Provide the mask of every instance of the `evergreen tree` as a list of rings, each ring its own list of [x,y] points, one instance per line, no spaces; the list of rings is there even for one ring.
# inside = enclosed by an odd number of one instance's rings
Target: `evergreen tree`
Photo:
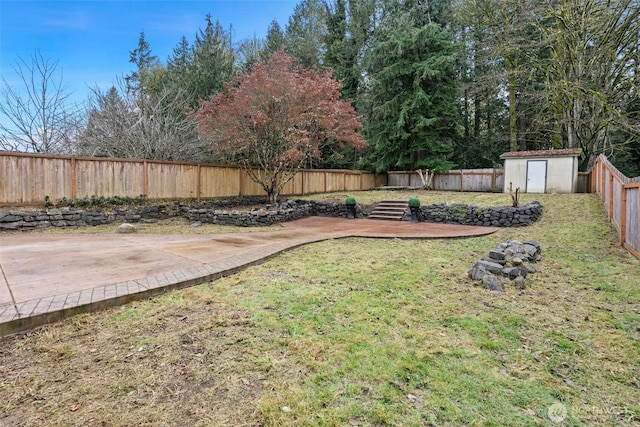
[[[369,158],[370,166],[377,171],[396,170],[413,170],[419,168],[446,170],[452,166],[449,160],[456,134],[456,117],[457,83],[455,69],[457,49],[446,31],[438,24],[430,22],[429,11],[416,2],[399,3],[391,1],[383,13],[381,22],[375,31],[371,48],[366,57],[367,66],[366,133],[373,150]]]
[[[258,38],[255,34],[252,37],[244,40],[239,43],[236,49],[235,55],[236,59],[236,67],[238,70],[245,71],[251,68],[253,64],[259,61],[265,49],[265,40]]]
[[[285,43],[285,36],[279,23],[274,19],[270,24],[268,28],[267,33],[265,40],[263,53],[261,58],[264,60],[268,59],[271,55],[279,50]]]
[[[326,10],[323,0],[302,0],[295,8],[293,13],[288,22],[285,34],[285,44],[287,52],[300,60],[302,65],[308,68],[315,68],[322,65],[325,51],[325,46],[324,41],[327,33],[326,22]]]
[[[200,30],[197,35],[193,47],[193,61],[187,71],[189,75],[189,85],[186,91],[192,95],[191,107],[195,106],[199,100],[206,99],[222,90],[225,83],[233,79],[235,58],[230,31],[226,31],[217,20],[214,24],[210,15],[206,15],[207,24],[204,30]]]
[[[137,98],[140,102],[140,108],[144,107],[147,97],[152,95],[160,90],[164,76],[164,68],[156,56],[152,54],[151,48],[145,38],[144,31],[140,34],[137,48],[130,52],[130,57],[129,62],[135,65],[136,69],[130,73],[125,78],[127,93]]]
[[[326,50],[324,65],[333,69],[335,78],[343,82],[342,94],[345,99],[356,100],[362,79],[362,55],[364,49],[371,37],[374,26],[376,13],[376,0],[336,0],[331,4],[327,4],[327,31],[325,40]]]
[[[167,70],[168,80],[175,83],[179,83],[185,80],[187,77],[189,69],[193,61],[193,50],[184,34],[180,40],[180,41],[173,50],[172,54],[167,61]]]

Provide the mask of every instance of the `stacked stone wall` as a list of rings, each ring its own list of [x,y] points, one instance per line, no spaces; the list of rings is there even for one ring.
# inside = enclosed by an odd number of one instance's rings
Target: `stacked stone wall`
[[[0,230],[25,230],[55,227],[96,226],[101,224],[148,222],[175,217],[182,217],[194,222],[248,227],[255,226],[265,226],[294,220],[310,216],[347,217],[346,204],[339,202],[326,202],[303,200],[290,200],[272,205],[266,205],[263,199],[235,199],[203,202],[177,202],[161,205],[125,206],[85,209],[69,207],[28,210],[0,210]],[[451,204],[438,204],[420,207],[420,221],[429,222],[485,226],[512,227],[525,226],[537,221],[542,213],[542,206],[537,202],[516,208],[510,207],[498,207],[482,208],[475,205]],[[356,217],[363,218],[368,214],[357,204]],[[259,205],[267,207],[251,209],[246,206]],[[411,220],[408,211],[403,220]]]
[[[532,203],[515,207],[492,207],[486,208],[480,207],[474,204],[470,205],[462,204],[436,204],[420,207],[420,221],[442,223],[482,226],[507,227],[513,227],[526,226],[531,224],[538,220],[542,214],[543,208],[539,202],[532,202]],[[409,216],[405,214],[405,220],[410,220]]]

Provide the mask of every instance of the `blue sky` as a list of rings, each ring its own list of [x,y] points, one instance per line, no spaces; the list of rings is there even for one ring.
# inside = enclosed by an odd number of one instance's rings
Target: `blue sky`
[[[11,84],[17,84],[12,68],[21,56],[29,64],[35,49],[39,49],[43,57],[52,61],[58,61],[58,71],[62,70],[64,81],[73,93],[73,100],[83,101],[93,87],[107,88],[116,82],[116,77],[126,75],[133,67],[128,61],[130,51],[136,48],[141,30],[143,31],[153,53],[164,63],[183,35],[192,43],[198,30],[205,27],[205,16],[210,13],[213,21],[218,20],[225,29],[231,26],[234,44],[253,36],[264,37],[271,21],[275,19],[284,29],[298,1],[280,0],[173,1],[165,0],[102,0],[66,1],[0,0],[0,74]]]

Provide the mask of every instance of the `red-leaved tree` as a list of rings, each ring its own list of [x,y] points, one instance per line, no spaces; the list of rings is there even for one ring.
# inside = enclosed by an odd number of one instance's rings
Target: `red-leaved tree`
[[[270,202],[275,202],[281,190],[309,160],[320,158],[324,146],[336,146],[340,148],[348,143],[357,149],[364,149],[368,144],[358,132],[362,127],[361,121],[350,103],[340,99],[341,84],[333,79],[330,72],[322,73],[302,68],[297,61],[281,49],[267,60],[256,63],[250,71],[238,77],[225,87],[225,91],[201,102],[200,108],[194,113],[198,120],[200,135],[210,140],[215,150],[241,164],[253,180],[262,186],[268,195]]]

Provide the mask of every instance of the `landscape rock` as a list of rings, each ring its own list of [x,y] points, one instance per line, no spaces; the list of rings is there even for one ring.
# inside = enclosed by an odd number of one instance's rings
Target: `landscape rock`
[[[499,243],[482,258],[476,262],[473,266],[467,273],[469,278],[474,281],[481,281],[484,286],[493,291],[504,291],[506,287],[511,286],[517,289],[524,289],[526,285],[525,281],[529,273],[535,273],[537,270],[533,264],[541,259],[541,248],[539,243],[535,241],[525,242],[524,243],[516,240],[507,240],[509,241]]]
[[[483,285],[487,287],[490,291],[504,292],[504,288],[502,286],[499,282],[497,277],[492,274],[485,274],[482,279],[482,281]]]
[[[482,259],[482,260],[477,261],[474,267],[479,268],[491,273],[501,273],[503,269],[503,265]]]
[[[137,231],[136,227],[132,224],[128,223],[124,223],[117,227],[117,233],[125,234],[134,233]]]
[[[522,276],[517,276],[512,282],[512,283],[515,288],[520,290],[525,288],[526,287],[525,282],[525,278]]]
[[[468,271],[468,277],[475,281],[479,281],[483,279],[484,275],[488,272],[483,268],[475,266]]]

